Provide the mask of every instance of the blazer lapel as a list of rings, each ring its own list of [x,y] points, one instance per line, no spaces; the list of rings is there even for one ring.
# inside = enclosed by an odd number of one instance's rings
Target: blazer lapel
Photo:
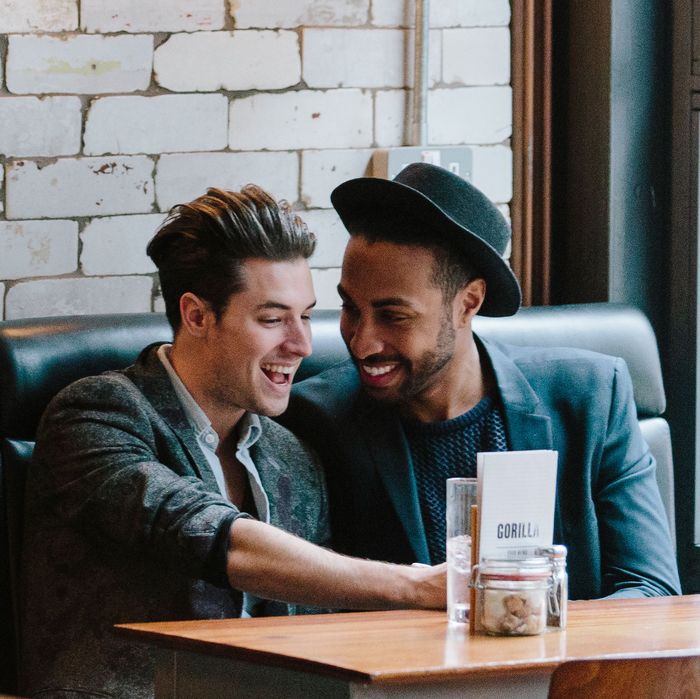
[[[430,563],[427,543],[415,480],[412,460],[408,446],[398,418],[392,410],[366,404],[367,408],[363,430],[366,435],[366,444],[372,460],[400,521],[418,562]]]
[[[217,493],[219,492],[218,484],[197,441],[196,436],[176,394],[169,378],[156,352],[159,345],[155,344],[144,349],[134,365],[127,370],[126,374],[138,387],[167,424],[188,455],[193,470],[209,489]]]

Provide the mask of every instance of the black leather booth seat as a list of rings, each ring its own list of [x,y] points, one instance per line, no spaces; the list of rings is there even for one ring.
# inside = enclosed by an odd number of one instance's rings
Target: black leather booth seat
[[[16,692],[16,617],[18,568],[21,543],[24,473],[30,460],[36,428],[42,412],[51,397],[66,385],[79,378],[131,364],[142,348],[153,342],[171,340],[171,331],[163,314],[130,314],[36,319],[0,322],[0,691]],[[662,417],[665,401],[658,351],[653,331],[643,314],[631,307],[603,304],[585,304],[572,306],[525,308],[512,318],[476,318],[475,330],[483,336],[515,344],[582,347],[624,357],[630,367],[642,430],[657,459],[659,484],[673,530],[673,473],[668,425]],[[302,363],[296,380],[311,376],[348,356],[339,334],[337,311],[315,311],[312,324],[314,353]]]

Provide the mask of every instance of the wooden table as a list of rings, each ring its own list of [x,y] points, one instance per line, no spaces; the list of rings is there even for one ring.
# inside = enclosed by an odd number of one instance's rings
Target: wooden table
[[[563,632],[549,632],[541,636],[512,638],[471,636],[449,627],[444,612],[398,611],[309,616],[121,625],[118,632],[160,647],[156,697],[293,697],[402,697],[477,697],[488,699],[546,697],[550,676],[556,666],[566,660],[607,657],[700,655],[700,595],[647,599],[570,602],[569,628]]]

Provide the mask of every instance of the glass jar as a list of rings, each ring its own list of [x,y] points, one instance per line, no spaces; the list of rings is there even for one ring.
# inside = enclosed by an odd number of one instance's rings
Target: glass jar
[[[567,547],[563,545],[553,545],[537,549],[537,555],[545,556],[550,562],[552,570],[552,583],[548,605],[548,626],[565,630],[567,622],[568,590],[568,576],[566,566]]]
[[[527,559],[514,560],[486,559],[476,566],[474,572],[473,584],[476,589],[476,601],[478,626],[487,633],[494,635],[535,635],[544,633],[547,623],[548,599],[551,587],[551,567],[546,557],[535,557]]]

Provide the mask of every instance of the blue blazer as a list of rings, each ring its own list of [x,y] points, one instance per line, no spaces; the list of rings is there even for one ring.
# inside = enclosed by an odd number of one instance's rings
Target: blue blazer
[[[639,430],[629,373],[623,359],[586,351],[562,348],[528,348],[478,340],[483,355],[490,362],[501,398],[509,449],[555,449],[558,453],[558,475],[554,530],[555,542],[567,545],[571,599],[609,596],[652,596],[680,593],[675,555],[655,476],[655,462]],[[398,562],[429,561],[411,456],[396,410],[371,399],[362,391],[354,364],[347,361],[295,386],[290,407],[281,421],[319,450],[328,479],[334,547],[349,554]]]

